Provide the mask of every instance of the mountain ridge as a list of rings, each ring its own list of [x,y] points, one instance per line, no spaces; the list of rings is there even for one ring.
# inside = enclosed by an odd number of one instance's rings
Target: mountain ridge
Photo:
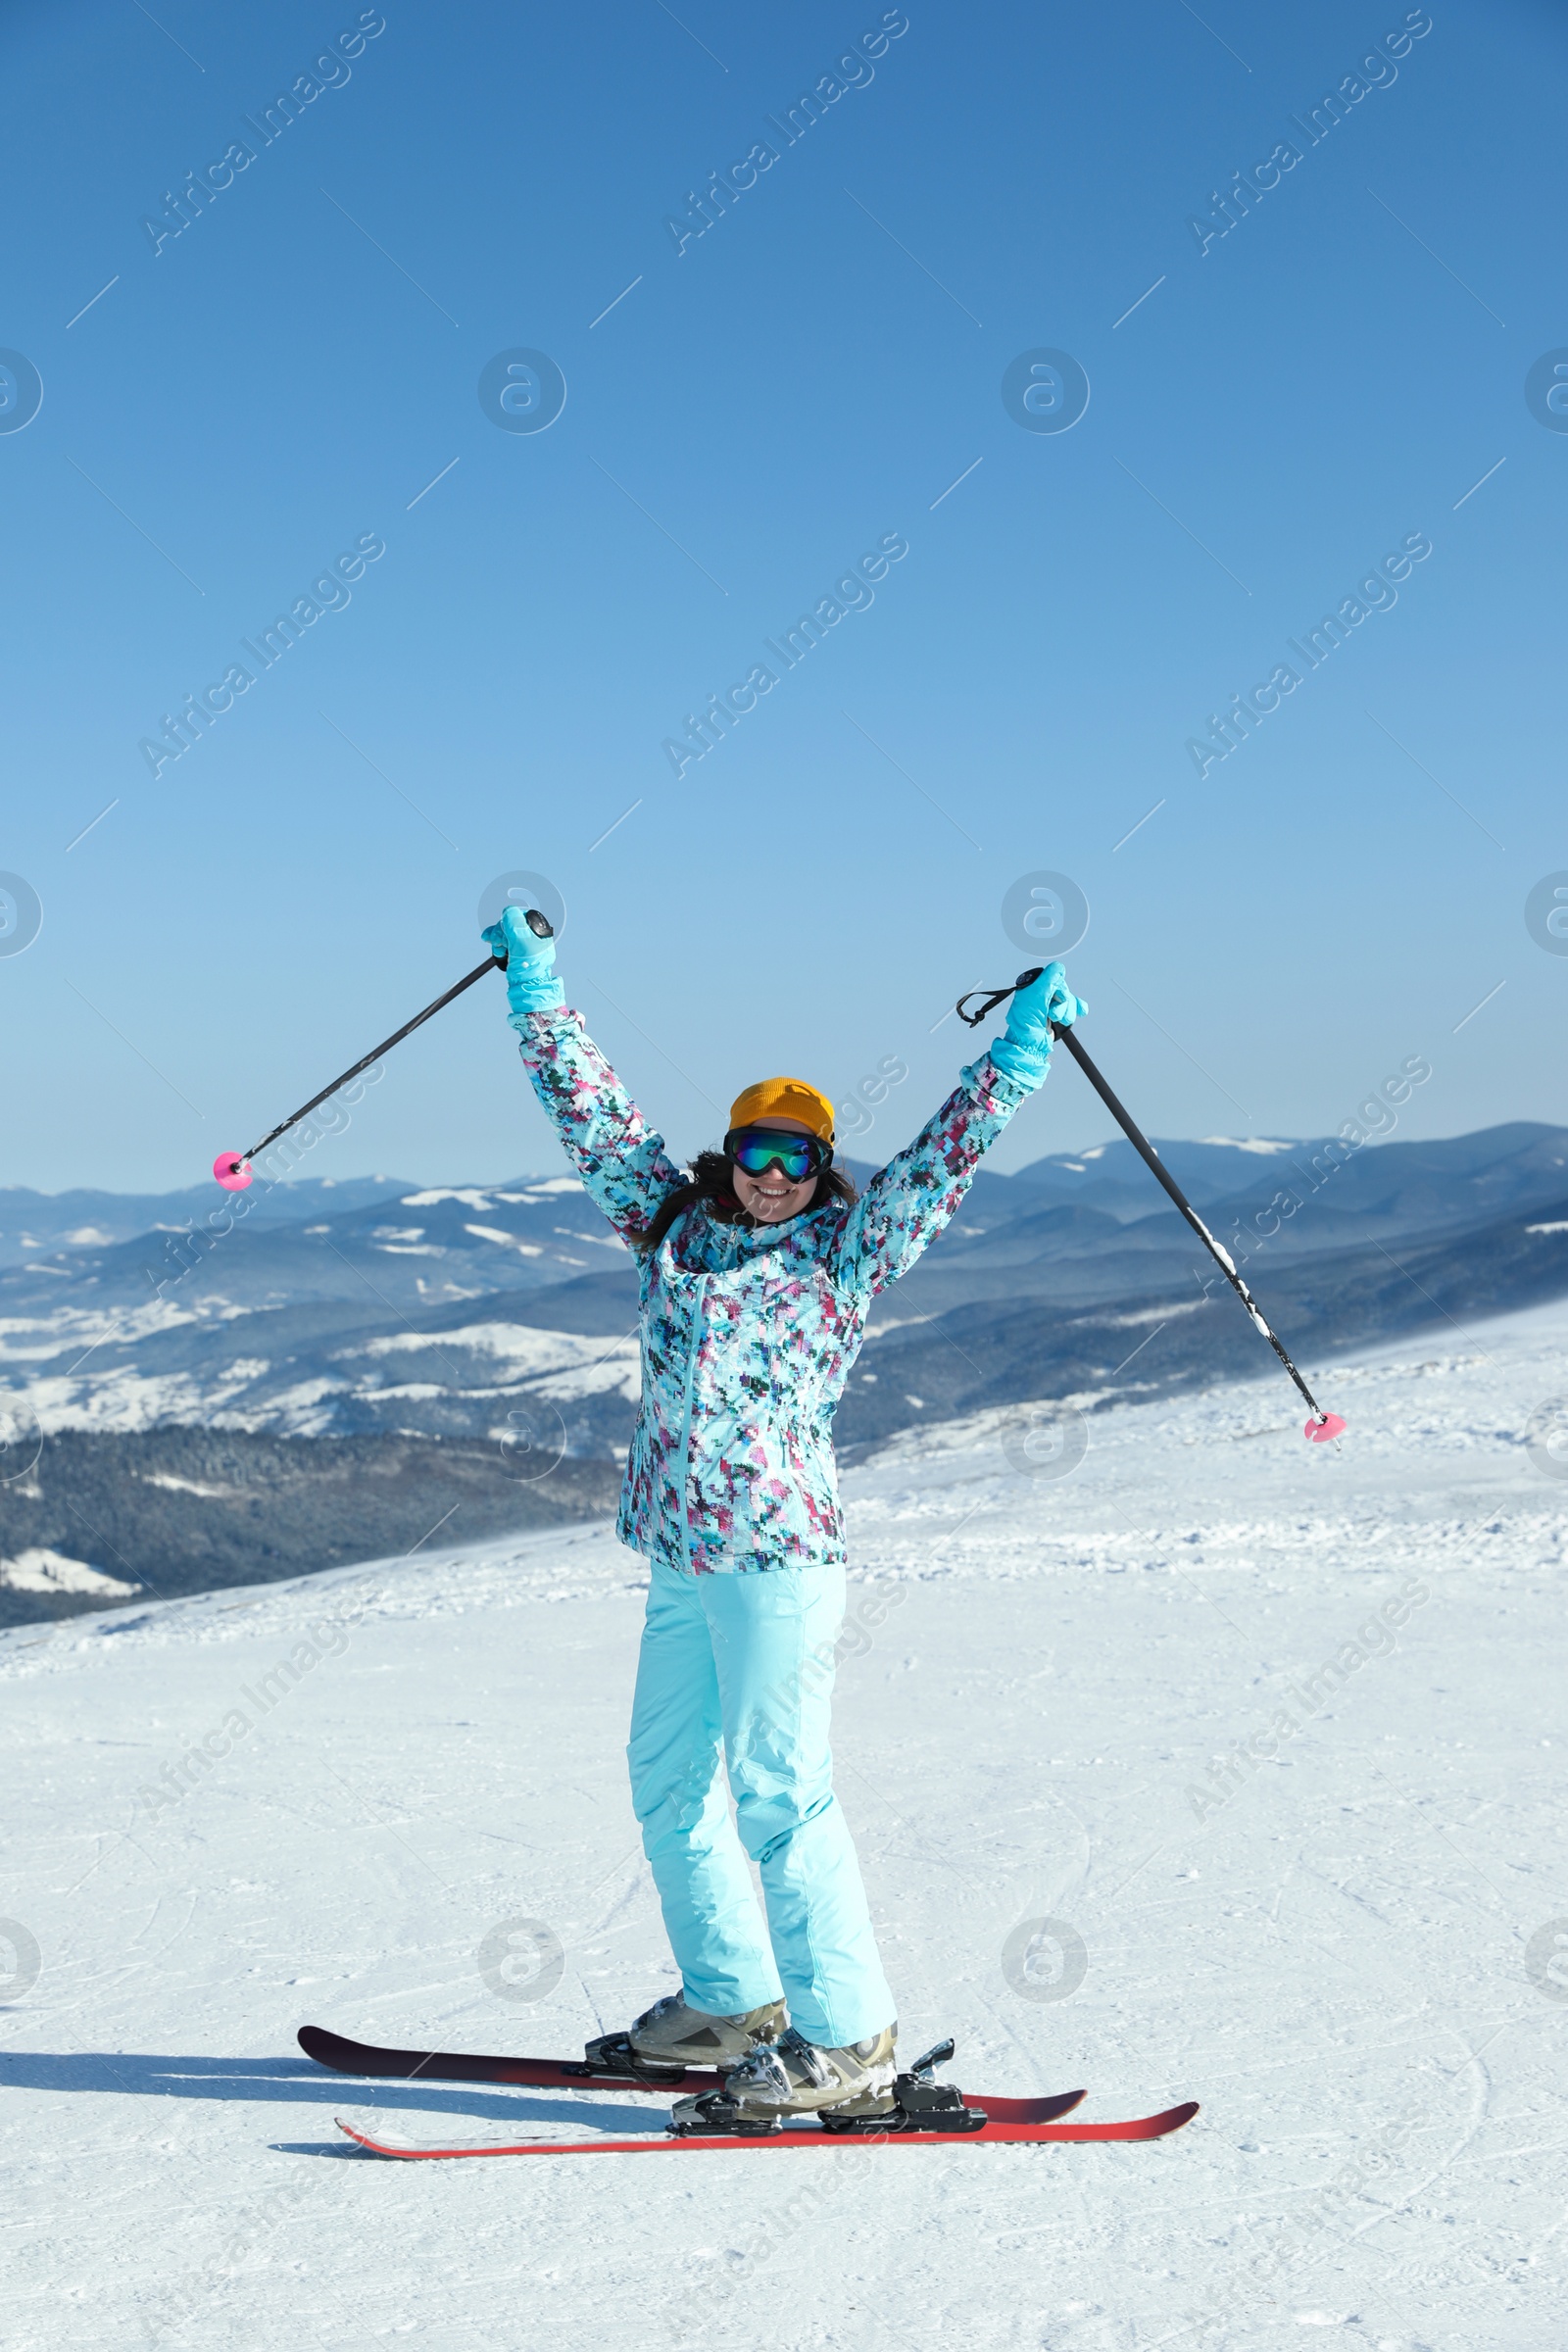
[[[79,1572],[154,1584],[205,1557],[215,1582],[296,1572],[308,1551],[309,1494],[317,1491],[334,1560],[354,1555],[346,1462],[363,1483],[367,1546],[416,1540],[458,1497],[472,1523],[500,1535],[611,1502],[640,1387],[636,1265],[572,1176],[560,1171],[495,1186],[409,1187],[381,1178],[274,1188],[267,1215],[225,1232],[155,1225],[118,1240],[97,1224],[93,1240],[0,1267],[0,1396],[18,1459],[32,1429],[51,1469],[48,1509],[24,1477],[0,1484],[0,1613],[46,1614],[104,1603],[89,1592],[17,1590]],[[860,1459],[913,1428],[1002,1405],[1156,1396],[1234,1378],[1279,1379],[1279,1369],[1193,1233],[1125,1144],[1051,1156],[1010,1178],[982,1167],[949,1230],[900,1284],[877,1300],[836,1421],[842,1458]],[[1568,1131],[1521,1122],[1437,1143],[1255,1149],[1224,1138],[1161,1148],[1319,1395],[1332,1397],[1332,1363],[1348,1348],[1536,1303],[1568,1291]],[[67,1471],[92,1490],[82,1532],[60,1515]],[[215,1446],[253,1465],[222,1480],[188,1468]],[[125,1196],[131,1216],[185,1196]],[[150,1486],[138,1463],[147,1448],[169,1460]],[[84,1195],[58,1196],[73,1217]]]

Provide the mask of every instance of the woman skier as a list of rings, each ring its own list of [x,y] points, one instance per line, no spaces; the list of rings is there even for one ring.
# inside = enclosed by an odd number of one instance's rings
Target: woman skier
[[[1084,1013],[1055,962],[1012,998],[1005,1027],[912,1144],[874,1178],[862,1198],[833,1163],[833,1106],[816,1089],[790,1077],[760,1081],[736,1099],[722,1152],[700,1152],[689,1176],[675,1166],[587,1034],[554,971],[556,943],[512,906],[484,939],[506,956],[510,1014],[534,1090],[589,1194],[640,1260],[641,1396],[615,1531],[652,1570],[628,1747],[633,1801],[681,1984],[620,2034],[590,2045],[589,2060],[623,2073],[705,2065],[722,2070],[725,2091],[676,2105],[678,2129],[758,2129],[815,2112],[829,2124],[865,2124],[894,2111],[896,2006],[881,1967],[852,1837],[832,1790],[829,1738],[832,1667],[845,1605],[845,1559],[830,1429],[874,1296],[907,1270],[959,1206],[979,1159],[1048,1072],[1053,1031]],[[767,1929],[759,1916],[745,1856],[760,1868]],[[736,1807],[731,1823],[719,1758]]]

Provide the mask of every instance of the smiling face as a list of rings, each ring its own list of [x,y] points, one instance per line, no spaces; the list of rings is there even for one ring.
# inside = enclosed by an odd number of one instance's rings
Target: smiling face
[[[790,1184],[777,1164],[768,1167],[760,1176],[753,1176],[732,1162],[731,1183],[742,1209],[761,1223],[782,1222],[802,1213],[810,1202],[818,1178],[812,1173],[800,1183]],[[772,1130],[803,1134],[811,1132],[801,1120],[770,1116],[765,1124]]]

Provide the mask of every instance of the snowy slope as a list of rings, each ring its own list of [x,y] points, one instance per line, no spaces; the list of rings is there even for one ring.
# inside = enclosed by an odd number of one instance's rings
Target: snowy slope
[[[847,2150],[400,2168],[350,2151],[332,2115],[373,2117],[418,2139],[656,2128],[657,2102],[327,2079],[294,2051],[293,2028],[310,2017],[375,2039],[566,2052],[671,1984],[623,1783],[622,1744],[639,1618],[639,1565],[595,1528],[17,1631],[0,1639],[10,1828],[0,1907],[22,1929],[0,2070],[12,2260],[6,2336],[15,2347],[421,2345],[447,2347],[1044,2347],[1062,2352],[1339,2344],[1400,2352],[1559,2352],[1568,1979],[1562,1838],[1564,1481],[1538,1468],[1521,1440],[1533,1411],[1568,1394],[1568,1312],[1557,1306],[1337,1367],[1329,1398],[1351,1423],[1340,1452],[1304,1446],[1284,1382],[1097,1413],[1082,1466],[1053,1480],[1018,1410],[911,1434],[848,1482],[858,1578],[834,1743],[910,2050],[954,2031],[959,2080],[1000,2092],[1090,2084],[1086,2115],[1110,2117],[1196,2095],[1203,2114],[1159,2147]],[[565,1951],[560,1984],[532,2002],[480,1973],[484,1938],[517,1921],[544,1921]],[[159,1779],[208,1735],[229,1749],[176,1798]],[[1024,1924],[1051,1920],[1082,1938],[1086,1974],[1060,1998],[1063,1937]],[[1273,1756],[1216,1783],[1210,1763],[1274,1737]]]

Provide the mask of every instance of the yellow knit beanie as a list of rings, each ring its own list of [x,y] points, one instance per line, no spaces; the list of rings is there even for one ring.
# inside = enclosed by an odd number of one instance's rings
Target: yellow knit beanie
[[[825,1143],[833,1143],[834,1109],[832,1102],[816,1089],[795,1078],[779,1076],[758,1082],[743,1091],[731,1106],[730,1128],[766,1124],[769,1118],[787,1118],[798,1121]]]

